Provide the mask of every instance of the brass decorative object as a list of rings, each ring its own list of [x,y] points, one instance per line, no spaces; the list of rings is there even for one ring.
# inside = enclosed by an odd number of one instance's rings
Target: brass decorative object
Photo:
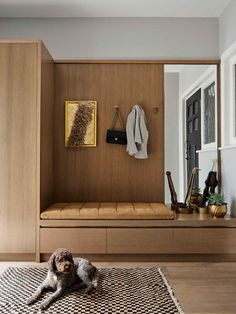
[[[217,193],[213,193],[215,194],[211,194],[208,198],[208,203],[209,213],[214,217],[223,217],[226,215],[227,211],[227,204],[225,201],[224,195]]]
[[[208,214],[208,207],[206,206],[200,207],[202,206],[198,206],[198,211],[200,215]]]
[[[176,211],[177,213],[184,214],[192,214],[193,212],[192,208],[188,207],[183,203],[178,203],[178,207]]]
[[[210,204],[209,206],[208,204],[209,213],[214,217],[220,218],[221,216],[221,218],[225,216],[227,212],[227,204],[218,205],[214,204]]]

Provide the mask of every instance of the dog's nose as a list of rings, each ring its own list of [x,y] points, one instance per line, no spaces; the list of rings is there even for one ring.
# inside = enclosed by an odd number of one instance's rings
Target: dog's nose
[[[70,265],[69,264],[65,264],[65,269],[68,269]]]

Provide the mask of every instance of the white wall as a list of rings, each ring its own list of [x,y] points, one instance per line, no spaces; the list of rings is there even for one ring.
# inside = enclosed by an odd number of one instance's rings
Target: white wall
[[[73,18],[19,19],[0,19],[0,38],[42,39],[55,59],[165,59],[210,59],[218,58],[218,19],[214,18]]]
[[[236,139],[233,135],[234,111],[235,102],[234,104],[233,86],[234,82],[233,77],[233,73],[232,69],[236,63],[236,41],[222,54],[221,73],[221,107],[222,115],[221,113],[222,136],[221,140],[222,144],[221,156],[222,168],[222,191],[224,194],[228,203],[229,210],[234,217],[236,217],[236,183],[235,185],[236,171],[235,163],[236,157]]]
[[[228,204],[228,209],[232,216],[236,217],[236,186],[235,182],[236,178],[236,169],[235,165],[236,155],[236,147],[232,147],[228,149],[223,149],[221,150],[222,162],[222,192],[224,195]]]
[[[228,5],[219,19],[219,46],[220,54],[222,54],[235,40],[236,42],[236,2],[235,0],[231,0],[230,4]]]
[[[211,171],[213,164],[213,163],[217,158],[217,150],[215,149],[211,150],[204,150],[198,153],[199,159],[199,168],[201,169],[199,172],[199,188],[200,186],[202,193],[205,187],[205,181],[207,178],[209,171]],[[217,171],[217,162],[213,170],[216,171]]]
[[[221,151],[222,175],[222,191],[225,195],[229,210],[234,217],[236,217],[236,183],[235,185],[236,171],[235,163],[236,157],[236,150],[235,143],[232,143],[232,132],[231,128],[232,120],[232,113],[231,109],[233,105],[233,97],[231,97],[232,90],[230,86],[232,72],[231,68],[234,62],[236,64],[236,1],[232,0],[229,5],[224,11],[219,20],[219,41],[220,45],[219,49],[221,54],[222,61],[221,70],[221,109],[222,113],[221,117],[222,131],[222,144],[223,148]]]
[[[179,88],[179,73],[165,73],[165,79],[164,83],[165,89],[165,171],[171,171],[173,181],[178,198],[179,196],[179,139],[178,110]],[[171,199],[167,179],[165,174],[165,203],[171,203]]]
[[[202,74],[209,68],[209,65],[182,65],[181,67],[179,80],[180,88],[180,95],[184,93]]]

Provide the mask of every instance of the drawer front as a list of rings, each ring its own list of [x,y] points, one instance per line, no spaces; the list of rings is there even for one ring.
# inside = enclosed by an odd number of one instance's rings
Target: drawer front
[[[174,228],[174,253],[191,253],[214,254],[236,254],[236,240],[235,242],[236,234],[236,228]]]
[[[68,248],[71,252],[76,253],[82,253],[86,254],[88,253],[93,254],[106,253],[106,229],[100,228],[40,228],[40,253],[52,253],[56,249],[62,247]]]
[[[173,229],[169,228],[162,228],[158,229],[150,228],[107,228],[107,253],[114,254],[118,253],[123,254],[150,254],[169,253],[173,253]]]

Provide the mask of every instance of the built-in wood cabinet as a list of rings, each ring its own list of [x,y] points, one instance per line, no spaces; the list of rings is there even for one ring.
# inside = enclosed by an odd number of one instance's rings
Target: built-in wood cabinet
[[[141,255],[213,254],[236,254],[236,218],[227,218],[216,220],[209,217],[205,219],[199,216],[190,215],[186,218],[181,216],[174,220],[114,220],[80,221],[40,220],[40,212],[54,202],[87,201],[119,201],[162,202],[164,198],[164,120],[163,89],[164,75],[162,63],[138,62],[75,62],[63,61],[54,63],[52,58],[41,41],[6,41],[0,41],[0,258],[10,258],[15,254],[22,256],[40,259],[40,254],[49,254],[58,247],[68,247],[74,253],[110,256]],[[127,116],[133,105],[142,100],[149,121],[150,139],[149,145],[150,155],[148,160],[142,162],[130,157],[117,145],[106,145],[105,140],[105,131],[110,125],[114,110],[114,105],[120,105],[123,114]],[[64,146],[64,100],[93,99],[98,101],[98,146],[89,150],[67,150]]]
[[[40,231],[40,253],[43,255],[52,253],[57,247],[61,246],[68,247],[74,254],[83,255],[92,255],[92,259],[107,260],[111,259],[118,260],[132,260],[133,256],[138,260],[140,257],[145,255],[146,260],[159,260],[161,255],[166,260],[200,260],[219,258],[222,260],[236,260],[236,247],[235,243],[236,231],[236,218],[232,218],[214,219],[207,215],[201,217],[197,214],[190,215],[178,215],[175,220],[116,220],[116,227],[113,220],[87,220],[83,227],[81,221],[63,220],[51,220],[46,224],[42,219]],[[142,226],[146,223],[146,227]]]
[[[174,228],[174,252],[172,253],[179,254],[236,254],[236,244],[235,240],[236,236],[236,228]]]
[[[106,228],[41,228],[40,233],[40,251],[44,253],[51,253],[59,247],[64,247],[68,248],[72,252],[76,252],[82,254],[102,254],[106,253]]]
[[[163,253],[167,254],[173,252],[173,228],[107,228],[107,253],[110,254],[159,254]]]
[[[45,114],[50,106],[51,96],[53,92],[52,85],[49,86],[44,83],[46,78],[48,83],[53,80],[53,75],[51,58],[41,41],[0,41],[0,170],[0,254],[10,254],[14,253],[23,254],[35,254],[36,232],[36,219],[40,206],[40,198],[43,198],[45,203],[49,201],[49,196],[43,196],[49,194],[47,186],[40,194],[40,179],[42,171],[47,167],[47,175],[43,177],[45,182],[50,181],[50,157],[47,158],[47,162],[41,159],[43,148],[49,140],[45,138],[41,125],[41,114]],[[43,130],[47,127],[48,122],[42,122]],[[50,155],[50,149],[48,153]]]

